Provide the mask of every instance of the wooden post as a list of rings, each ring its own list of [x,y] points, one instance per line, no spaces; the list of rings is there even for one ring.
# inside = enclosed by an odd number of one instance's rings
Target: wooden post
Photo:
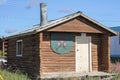
[[[4,54],[5,50],[5,39],[3,37],[2,42],[2,51]]]
[[[42,72],[42,56],[41,52],[42,54],[41,48],[42,50],[42,45],[43,37],[43,33],[41,31],[40,36],[40,45],[39,43],[40,47],[39,49],[40,51],[40,75]]]
[[[109,35],[103,35],[102,38],[102,70],[108,72],[110,71],[110,39]]]

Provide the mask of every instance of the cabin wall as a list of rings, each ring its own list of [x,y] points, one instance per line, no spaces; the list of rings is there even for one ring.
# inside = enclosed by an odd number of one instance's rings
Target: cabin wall
[[[102,49],[101,47],[102,51],[101,49],[102,53],[102,70],[108,72],[110,71],[110,39],[109,35],[103,35],[102,38]]]
[[[41,44],[40,42],[41,47],[40,50],[41,54],[40,52],[41,60],[41,73],[54,72],[75,72],[75,66],[76,68],[75,63],[75,36],[81,36],[81,33],[73,33],[73,46],[72,50],[68,53],[64,54],[58,54],[53,51],[50,46],[50,32],[43,32],[45,33],[41,33],[40,39],[41,37]],[[101,51],[101,34],[96,34],[88,33],[87,36],[91,36],[92,41],[91,39],[92,46],[91,49],[92,47],[92,69],[93,71],[97,71],[102,70],[101,64],[102,66],[101,58],[102,60]],[[47,36],[47,40],[46,38]]]
[[[2,52],[3,48],[3,42],[1,38],[0,40],[0,49]]]
[[[75,72],[76,66],[75,67],[76,62],[75,53],[76,53],[75,48],[76,47],[75,42],[75,37],[77,36],[81,36],[81,33],[85,33],[88,35],[86,36],[91,36],[91,41],[92,65],[92,71],[109,71],[110,69],[110,56],[109,35],[106,34],[110,34],[105,29],[101,28],[97,25],[92,23],[89,21],[85,19],[79,18],[76,19],[70,20],[68,21],[43,31],[43,32],[38,33],[33,35],[29,35],[20,37],[12,38],[8,39],[8,61],[8,66],[15,66],[34,76],[40,75],[40,77],[42,73],[55,72]],[[50,37],[52,32],[61,32],[72,33],[73,41],[73,45],[72,49],[69,53],[63,54],[58,54],[54,52],[51,48],[50,43]],[[16,56],[16,41],[18,40],[23,40],[23,56],[21,57]]]
[[[95,24],[93,24],[88,20],[82,17],[80,17],[70,20],[69,21],[59,25],[57,25],[57,27],[52,28],[47,30],[47,31],[56,32],[70,32],[77,33],[75,32],[82,33],[80,32],[84,33],[88,33],[88,36],[89,34],[92,38],[92,58],[93,64],[92,62],[93,70],[94,71],[109,71],[110,67],[109,69],[110,65],[110,47],[109,43],[110,41],[108,37],[110,37],[110,33],[106,30],[102,28]],[[105,60],[104,62],[104,58],[106,58]]]
[[[75,70],[75,46],[74,44],[72,49],[69,53],[63,54],[58,54],[53,51],[50,46],[50,33],[41,33],[40,38],[41,38],[40,41],[41,39],[40,43],[41,47],[40,49],[41,63],[41,72],[61,72],[70,71],[68,72],[73,71]],[[48,36],[49,37],[46,36],[47,34]],[[75,42],[75,40],[72,41]],[[74,35],[73,36],[74,38]]]
[[[35,34],[35,35],[26,36],[14,38],[9,39],[8,42],[8,53],[7,57],[8,61],[8,67],[12,66],[17,68],[20,69],[21,69],[26,72],[33,75],[39,75],[40,63],[39,48],[39,34]],[[16,41],[18,40],[23,40],[23,55],[21,56],[16,56]]]
[[[7,53],[7,40],[5,38],[1,38],[0,41],[0,51],[4,52],[2,53]]]
[[[92,54],[92,70],[95,71],[100,71],[101,69],[101,62],[102,64],[101,59],[102,59],[101,52],[101,34],[88,34],[88,36],[91,36],[91,46],[92,50],[91,48]]]

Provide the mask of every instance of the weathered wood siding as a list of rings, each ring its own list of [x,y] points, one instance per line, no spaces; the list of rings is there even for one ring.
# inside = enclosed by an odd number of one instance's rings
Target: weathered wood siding
[[[60,54],[62,55],[56,53],[51,49],[50,44],[50,33],[43,33],[42,35],[42,32],[40,38],[42,38],[40,43],[42,44],[40,44],[41,46],[40,50],[41,54],[40,52],[41,60],[41,72],[61,72],[70,71],[74,71],[75,69],[75,46],[74,44],[72,50],[68,53],[64,54]],[[46,35],[48,35],[48,37],[46,40]]]
[[[43,31],[44,32],[37,33],[33,35],[18,37],[9,39],[8,42],[8,66],[13,65],[15,66],[16,65],[17,67],[22,69],[33,76],[35,76],[39,75],[43,73],[54,72],[75,72],[75,67],[76,69],[75,62],[75,41],[75,37],[77,36],[81,36],[81,33],[85,33],[88,35],[86,36],[91,36],[92,60],[92,70],[95,71],[109,71],[110,69],[110,62],[109,37],[109,32],[101,28],[97,25],[92,23],[88,20],[85,19],[81,17],[70,20],[66,22]],[[53,51],[50,46],[50,37],[52,32],[65,32],[72,33],[73,35],[73,46],[72,50],[68,53],[64,54],[58,54]],[[23,40],[23,56],[21,57],[17,57],[16,54],[16,41],[19,40]]]
[[[7,53],[7,40],[4,38],[0,38],[0,50],[5,53]]]
[[[39,41],[40,37],[39,39],[39,34],[35,34],[35,35],[26,36],[15,38],[9,39],[8,42],[8,56],[7,54],[8,58],[7,57],[8,61],[8,67],[10,66],[14,66],[21,69],[30,74],[35,75],[39,74],[40,64],[39,48]],[[23,54],[20,58],[20,56],[16,56],[16,41],[19,40],[23,40]]]
[[[107,35],[103,35],[102,38],[102,43],[101,43],[102,45],[101,52],[102,50],[101,54],[102,52],[102,70],[106,71],[107,72],[111,71],[110,70],[110,37],[108,33]]]
[[[102,61],[101,63],[102,58],[101,53],[101,36],[103,35],[99,34],[88,34],[88,36],[91,36],[91,43],[92,45],[91,46],[92,50],[91,48],[92,54],[92,70],[95,71],[100,71],[101,69],[101,65]]]
[[[47,30],[48,31],[61,32],[79,32],[92,33],[107,33],[109,32],[101,28],[97,25],[93,24],[89,21],[83,18],[76,18],[74,19],[73,19],[62,24],[56,26],[52,28]]]
[[[3,48],[3,41],[0,37],[0,49],[2,52]]]
[[[80,33],[73,33],[73,47],[72,51],[69,51],[71,52],[65,54],[61,54],[61,55],[56,53],[51,49],[50,44],[50,33],[48,32],[46,33],[45,31],[44,33],[40,33],[42,34],[40,38],[42,37],[41,42],[41,49],[40,47],[41,54],[40,52],[41,58],[41,72],[62,72],[66,71],[70,72],[71,71],[75,71],[75,36],[79,36],[82,34]],[[92,47],[92,70],[95,71],[102,71],[104,70],[102,65],[103,65],[102,59],[103,61],[103,55],[101,50],[102,48],[102,34],[98,34],[100,33],[96,34],[88,33],[87,36],[91,36],[92,41],[91,39],[92,46],[91,49]],[[107,60],[103,62],[108,62],[108,60]],[[47,39],[45,38],[46,36],[47,38]]]
[[[41,72],[48,72],[65,71],[75,71],[75,36],[81,36],[79,35],[83,32],[87,33],[88,36],[91,36],[92,40],[91,39],[92,47],[92,70],[95,71],[103,71],[108,69],[109,67],[109,54],[110,54],[108,49],[109,49],[110,46],[106,43],[109,43],[109,40],[105,37],[104,36],[105,34],[109,34],[109,32],[105,30],[102,28],[101,28],[97,25],[92,23],[88,20],[85,19],[81,17],[77,18],[76,18],[68,21],[64,23],[53,27],[45,31],[48,32],[48,36],[50,36],[50,32],[72,32],[73,34],[73,38],[74,38],[73,42],[74,42],[72,51],[66,54],[61,55],[57,54],[51,50],[50,45],[50,37],[46,37],[49,39],[45,40],[46,38],[44,39],[45,34],[47,35],[47,33],[40,33],[42,34],[40,37],[44,36],[43,37],[42,39],[41,37],[41,50],[39,51],[41,51],[40,55],[41,53]],[[107,45],[105,49],[103,44]],[[106,59],[105,60],[104,62],[104,59],[105,58],[108,58]],[[107,57],[104,57],[105,55]],[[106,40],[103,39],[105,38]],[[106,49],[108,50],[105,50]]]

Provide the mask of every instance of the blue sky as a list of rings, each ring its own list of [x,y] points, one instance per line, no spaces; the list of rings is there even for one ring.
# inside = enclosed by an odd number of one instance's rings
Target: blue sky
[[[40,10],[39,3],[43,2],[47,4],[48,21],[49,20],[51,20],[59,18],[75,12],[80,11],[84,13],[84,14],[108,27],[111,27],[120,26],[120,0],[0,0],[0,36],[7,36],[12,34],[16,32],[19,32],[32,27],[33,25],[41,23],[40,22]]]

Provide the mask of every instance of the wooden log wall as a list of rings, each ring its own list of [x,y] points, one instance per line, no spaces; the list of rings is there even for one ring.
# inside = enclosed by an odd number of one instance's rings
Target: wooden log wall
[[[0,38],[0,49],[3,53],[7,53],[7,39],[3,38]]]
[[[102,61],[101,63],[102,58],[101,54],[102,56],[101,51],[101,34],[88,34],[88,36],[91,36],[92,50],[91,48],[92,52],[92,70],[95,71],[100,71],[101,69]]]
[[[108,72],[110,71],[110,39],[109,35],[104,34],[102,37],[102,70]]]
[[[13,66],[17,67],[17,68],[22,70],[30,74],[31,75],[39,75],[40,63],[40,59],[39,52],[40,54],[39,49],[39,41],[40,37],[39,39],[39,34],[35,34],[35,35],[26,36],[15,38],[9,39],[8,42],[8,56],[7,54],[8,58],[7,57],[8,61],[8,68],[9,66]],[[23,52],[22,56],[16,56],[16,41],[18,40],[23,40]]]
[[[91,36],[92,56],[92,70],[95,71],[109,71],[110,69],[110,52],[109,47],[110,49],[109,42],[109,35],[105,35],[105,34],[109,34],[109,32],[95,24],[88,20],[83,18],[84,17],[80,17],[68,21],[58,25],[54,26],[53,27],[46,30],[44,30],[44,32],[37,33],[33,35],[30,35],[19,37],[8,39],[8,56],[8,66],[15,65],[19,68],[23,70],[33,76],[38,76],[43,73],[54,72],[75,72],[75,67],[76,69],[75,62],[75,36],[81,36],[81,33],[87,33],[87,36]],[[73,33],[73,46],[72,50],[68,53],[64,54],[58,54],[53,51],[50,46],[50,33],[53,32],[68,32]],[[23,40],[23,53],[22,57],[18,56],[16,56],[16,41],[19,40]]]
[[[43,37],[42,40],[40,41],[42,41],[40,45],[41,45],[40,53],[41,52],[40,54],[41,56],[41,72],[60,72],[71,71],[75,71],[75,46],[74,44],[72,49],[69,53],[63,54],[58,54],[53,51],[50,46],[50,33],[43,33],[43,36],[41,34],[40,38]],[[48,37],[48,38],[45,37],[49,36]],[[74,40],[73,43],[75,42]]]
[[[67,72],[74,71],[75,73],[75,36],[79,36],[82,34],[78,33],[73,33],[73,47],[72,51],[69,51],[71,52],[65,54],[61,54],[61,55],[54,52],[50,47],[50,33],[42,33],[44,34],[40,36],[42,37],[43,36],[41,44],[41,51],[40,49],[41,54],[40,52],[41,58],[41,72],[60,72],[69,71]],[[100,66],[102,65],[101,58],[102,58],[101,53],[101,34],[88,34],[88,36],[91,36],[92,42],[91,41],[92,45],[92,69],[93,71],[97,71],[101,70],[102,67]],[[47,40],[45,37],[47,37],[48,36]]]

